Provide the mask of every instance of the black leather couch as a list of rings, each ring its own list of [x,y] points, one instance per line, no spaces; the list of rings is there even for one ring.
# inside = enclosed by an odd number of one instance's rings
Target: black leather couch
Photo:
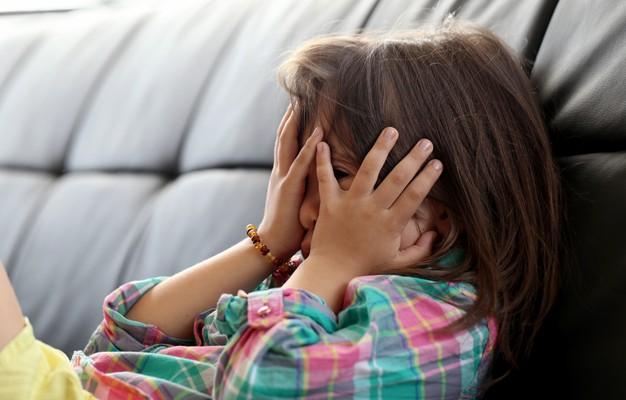
[[[137,8],[118,6],[56,15],[0,18],[0,258],[7,267],[26,315],[30,317],[39,338],[68,352],[82,347],[101,318],[102,297],[125,281],[159,275],[170,275],[220,251],[244,237],[246,223],[260,223],[272,159],[275,131],[288,100],[275,83],[274,72],[284,53],[306,39],[320,33],[412,27],[441,20],[448,12],[486,25],[529,60],[529,73],[538,87],[567,194],[577,264],[527,366],[489,391],[487,398],[539,398],[626,399],[626,235],[621,231],[626,222],[626,3],[622,0],[466,0],[297,0],[187,1],[180,5]]]

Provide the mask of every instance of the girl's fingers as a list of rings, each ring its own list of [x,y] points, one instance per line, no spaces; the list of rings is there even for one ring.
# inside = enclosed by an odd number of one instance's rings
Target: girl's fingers
[[[350,192],[356,195],[370,194],[378,178],[380,170],[384,164],[385,161],[398,136],[398,132],[393,128],[385,128],[372,148],[365,157],[350,187]]]
[[[392,171],[377,188],[373,195],[379,205],[388,208],[395,202],[398,197],[415,176],[426,160],[431,153],[433,148],[432,143],[426,139],[421,139],[401,161],[396,165]]]
[[[323,133],[321,127],[316,127],[311,135],[307,139],[305,143],[289,169],[288,174],[293,175],[297,179],[304,179],[308,173],[310,164],[316,153],[316,146],[323,137]]]
[[[281,175],[283,175],[288,171],[298,152],[298,145],[296,136],[299,122],[299,113],[296,109],[292,107],[291,112],[285,123],[278,139],[278,170]]]
[[[393,213],[398,224],[404,226],[411,216],[414,215],[424,199],[428,194],[434,184],[440,176],[442,172],[442,163],[438,160],[431,160],[406,188],[390,209]]]
[[[333,173],[331,162],[329,146],[324,142],[317,143],[316,162],[316,171],[320,195],[320,202],[324,201],[335,193],[340,189],[339,185]]]
[[[279,157],[278,158],[279,150],[278,152],[280,137],[284,127],[284,125],[286,121],[291,113],[292,109],[292,105],[293,104],[289,103],[285,112],[280,122],[276,135],[274,151],[274,164],[278,167]]]

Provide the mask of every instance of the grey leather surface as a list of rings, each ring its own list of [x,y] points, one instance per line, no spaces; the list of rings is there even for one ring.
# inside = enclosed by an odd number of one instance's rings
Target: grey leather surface
[[[447,0],[414,1],[410,0],[381,0],[367,23],[367,30],[380,30],[414,28],[424,24],[439,24],[448,13],[454,13],[457,17],[474,21],[491,29],[518,53],[533,61],[557,0],[504,1],[476,0],[469,1]]]
[[[3,229],[0,254],[37,336],[68,353],[81,348],[102,317],[102,297],[125,281],[160,275],[170,275],[221,251],[245,236],[245,223],[260,223],[271,165],[276,128],[288,101],[275,82],[275,69],[286,52],[308,38],[323,33],[412,27],[440,21],[448,11],[488,26],[529,61],[551,131],[551,138],[563,175],[579,265],[572,282],[564,286],[559,304],[528,367],[491,391],[487,398],[626,398],[624,294],[626,255],[622,227],[626,225],[626,29],[626,4],[622,1],[488,1],[328,0],[222,1],[196,0],[177,5],[140,9],[106,8],[24,20],[23,24],[0,20],[0,225]]]
[[[13,253],[23,241],[23,237],[36,216],[40,207],[47,201],[46,195],[48,191],[56,183],[56,176],[43,172],[24,171],[1,168],[0,173],[0,219],[3,232],[0,247],[1,259],[4,263],[10,277],[14,268],[14,263],[7,263],[9,255]]]
[[[162,189],[152,208],[149,212],[150,216],[138,242],[129,252],[130,259],[121,277],[120,282],[158,275],[170,275],[216,253],[245,238],[245,226],[251,221],[258,225],[263,212],[269,170],[244,168],[222,169],[216,168],[186,174]],[[193,227],[193,238],[190,238],[189,227]],[[242,266],[233,266],[233,274],[237,268]],[[243,236],[240,227],[244,229]]]

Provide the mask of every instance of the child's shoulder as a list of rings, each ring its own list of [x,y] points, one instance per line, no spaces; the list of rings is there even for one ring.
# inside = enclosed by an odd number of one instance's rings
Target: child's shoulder
[[[468,282],[456,282],[431,280],[416,276],[410,276],[385,274],[386,275],[371,275],[354,278],[348,285],[345,295],[359,301],[373,301],[377,297],[383,297],[387,301],[393,303],[408,302],[422,300],[427,297],[437,301],[462,305],[466,305],[473,302],[477,298],[475,286]]]
[[[382,290],[388,293],[399,293],[398,297],[402,300],[421,295],[426,295],[438,299],[447,301],[452,300],[461,300],[466,299],[475,300],[477,296],[475,287],[472,283],[465,281],[450,281],[429,279],[422,276],[412,275],[382,274],[378,275],[361,276],[352,280],[349,285],[349,290],[356,291]],[[433,263],[445,267],[452,267],[459,264],[463,261],[465,252],[462,247],[453,247]]]

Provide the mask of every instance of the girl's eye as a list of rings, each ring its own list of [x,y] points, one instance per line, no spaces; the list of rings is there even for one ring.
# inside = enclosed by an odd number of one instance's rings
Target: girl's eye
[[[333,169],[333,172],[336,179],[339,180],[343,178],[348,176],[349,174],[339,170],[335,169]]]

